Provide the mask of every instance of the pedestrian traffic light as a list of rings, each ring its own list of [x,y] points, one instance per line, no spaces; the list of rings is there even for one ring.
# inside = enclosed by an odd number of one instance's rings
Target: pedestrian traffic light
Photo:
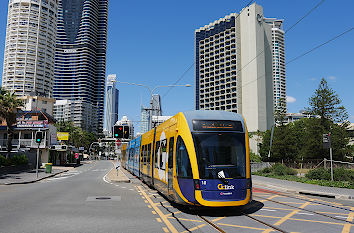
[[[125,139],[129,139],[130,137],[130,130],[129,126],[124,126],[124,130],[123,137]]]
[[[35,137],[36,143],[40,144],[42,141],[44,137],[44,132],[40,131],[37,131]]]
[[[114,138],[123,138],[124,134],[123,136],[124,127],[120,125],[116,126],[114,126],[113,129]]]

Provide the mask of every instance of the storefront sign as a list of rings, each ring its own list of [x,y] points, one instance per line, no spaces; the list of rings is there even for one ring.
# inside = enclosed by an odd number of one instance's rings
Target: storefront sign
[[[67,132],[57,132],[57,139],[60,141],[68,141],[69,139],[69,133]]]
[[[48,128],[48,121],[46,120],[42,121],[26,120],[19,120],[21,121],[17,121],[17,128]]]

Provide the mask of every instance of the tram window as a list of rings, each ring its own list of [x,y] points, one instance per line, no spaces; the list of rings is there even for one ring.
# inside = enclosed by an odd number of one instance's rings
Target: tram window
[[[160,141],[157,141],[155,145],[155,168],[158,168],[158,164],[159,166],[158,161],[158,153],[160,145]]]
[[[173,168],[173,149],[174,141],[174,137],[171,137],[169,141],[169,145],[168,160],[168,168]]]
[[[160,163],[160,167],[159,165],[160,169],[161,169],[165,170],[166,168],[166,161],[165,163],[166,159],[167,145],[167,140],[165,139],[161,141],[160,159],[159,161]]]
[[[184,142],[182,138],[180,136],[177,138],[176,151],[176,168],[177,176],[180,178],[192,178],[192,171],[188,153]]]
[[[143,163],[144,157],[145,145],[143,145],[143,148],[141,154],[140,161],[141,159],[141,165]]]
[[[151,143],[147,145],[147,163],[150,164],[151,152]]]

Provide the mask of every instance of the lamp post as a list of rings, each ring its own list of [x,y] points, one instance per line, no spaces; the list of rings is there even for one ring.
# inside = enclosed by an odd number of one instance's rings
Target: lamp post
[[[157,86],[151,89],[149,86],[143,84],[133,83],[128,82],[116,81],[116,82],[129,85],[132,85],[144,87],[148,89],[150,94],[150,102],[149,117],[149,121],[148,130],[151,130],[152,122],[152,110],[156,110],[154,109],[153,108],[153,95],[154,91],[158,88],[165,87],[191,87],[191,85],[190,84],[178,85],[165,85]]]

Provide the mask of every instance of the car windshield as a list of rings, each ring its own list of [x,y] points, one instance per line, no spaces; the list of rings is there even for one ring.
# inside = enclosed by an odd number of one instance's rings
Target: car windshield
[[[233,178],[245,178],[246,174],[245,167],[245,141],[244,134],[240,133],[231,133],[221,132],[219,133],[194,133],[193,137],[195,145],[198,162],[200,180],[201,179]]]

